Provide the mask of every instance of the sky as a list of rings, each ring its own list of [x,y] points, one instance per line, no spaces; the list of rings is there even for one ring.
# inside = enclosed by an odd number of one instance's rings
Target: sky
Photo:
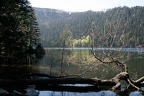
[[[144,6],[144,0],[29,0],[29,1],[33,7],[48,8],[57,9],[65,11],[74,12],[79,12],[91,10],[94,11],[104,11],[104,10],[120,6],[126,6],[130,7],[139,6]]]

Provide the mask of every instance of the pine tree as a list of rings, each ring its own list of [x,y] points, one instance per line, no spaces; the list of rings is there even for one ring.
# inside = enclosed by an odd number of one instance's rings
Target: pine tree
[[[6,1],[1,1],[0,6],[1,6],[0,11],[0,54],[1,64],[4,63],[10,64],[23,63],[23,61],[26,61],[26,53],[27,47],[30,43],[31,45],[36,42],[33,42],[37,40],[39,31],[37,26],[36,19],[34,15],[34,12],[30,4],[27,0],[4,0]]]

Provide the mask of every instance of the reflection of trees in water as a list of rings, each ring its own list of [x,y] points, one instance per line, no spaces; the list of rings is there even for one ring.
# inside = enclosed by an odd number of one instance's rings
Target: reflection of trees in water
[[[121,71],[121,68],[114,64],[106,65],[108,64],[103,64],[95,59],[91,54],[91,51],[89,49],[85,50],[78,50],[72,49],[74,50],[65,50],[65,56],[63,64],[63,68],[65,71],[64,75],[65,74],[79,74],[83,73],[82,77],[93,77],[97,76],[99,78],[110,78],[114,76],[119,72]],[[62,50],[60,49],[44,49],[46,50],[46,54],[42,60],[40,60],[39,64],[48,66],[50,68],[46,71],[50,74],[57,73],[61,72],[60,71],[60,62],[59,62],[61,58],[59,56]],[[141,71],[142,65],[142,63],[143,59],[139,60],[133,61],[133,59],[126,59],[127,58],[135,58],[140,54],[128,53],[129,52],[125,53],[125,52],[118,53],[118,51],[113,52],[113,55],[118,56],[124,55],[119,59],[123,60],[130,60],[125,62],[130,66],[130,70],[134,70],[134,69],[139,72],[137,73],[142,75],[143,71],[142,69]],[[103,51],[96,51],[98,52],[97,55],[101,56]],[[102,60],[103,60],[107,61],[108,59],[103,56]],[[79,52],[80,51],[82,52]],[[79,54],[80,53],[82,54]],[[79,60],[80,59],[82,60]],[[138,64],[140,65],[137,65]]]
[[[29,46],[26,52],[27,52],[29,64],[33,64],[37,63],[44,57],[45,53],[45,51],[42,45],[40,44],[38,44],[35,49],[31,46]]]
[[[42,59],[44,57],[45,53],[45,51],[42,45],[40,44],[38,44],[35,50],[36,52],[36,58],[38,59]]]
[[[38,95],[43,96],[47,95],[52,96],[116,96],[116,93],[115,93],[111,91],[106,91],[92,92],[74,92],[60,91],[62,92],[54,91],[40,91],[40,94]]]

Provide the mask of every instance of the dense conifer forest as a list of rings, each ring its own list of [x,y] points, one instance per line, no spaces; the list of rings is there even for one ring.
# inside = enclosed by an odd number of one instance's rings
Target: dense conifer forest
[[[38,8],[34,8],[36,16],[38,20],[40,30],[41,34],[41,41],[44,46],[51,47],[60,47],[62,46],[60,42],[61,40],[61,36],[66,30],[69,35],[69,39],[72,39],[66,42],[70,45],[66,47],[89,47],[90,45],[90,41],[91,33],[95,33],[95,37],[94,39],[96,42],[95,41],[95,45],[97,45],[97,47],[106,47],[114,40],[118,41],[116,40],[122,39],[126,41],[131,37],[131,40],[130,40],[128,45],[124,46],[127,47],[134,47],[139,45],[143,45],[140,47],[143,47],[144,40],[143,35],[144,25],[143,27],[144,17],[144,7],[140,7],[138,6],[130,8],[125,6],[123,7],[118,7],[106,10],[107,11],[99,11],[95,12],[90,10],[85,12],[67,12],[60,10],[52,9]],[[119,47],[123,45],[121,41],[121,43],[122,44],[118,43],[113,44],[113,47]],[[116,33],[117,38],[114,39],[112,35],[114,35],[115,31],[117,31]],[[105,45],[101,43],[105,42]],[[103,38],[100,37],[104,36],[103,37]],[[137,43],[134,42],[138,41],[137,42]],[[100,43],[96,43],[97,42],[99,42]]]
[[[26,57],[27,59],[27,55],[26,51],[28,48],[28,46],[32,46],[35,45],[38,39],[39,31],[37,24],[35,15],[33,9],[30,5],[30,3],[26,0],[8,0],[4,1],[1,1],[0,6],[1,7],[0,10],[0,64],[19,64],[28,63]]]

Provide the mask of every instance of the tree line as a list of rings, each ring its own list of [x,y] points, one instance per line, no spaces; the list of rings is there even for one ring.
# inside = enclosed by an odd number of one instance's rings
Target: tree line
[[[33,9],[30,4],[28,0],[6,0],[4,1],[2,0],[0,4],[1,8],[0,9],[0,64],[23,64],[27,63],[27,55],[26,51],[28,48],[28,46],[31,46],[36,45],[37,40],[38,42],[39,30],[38,25]]]
[[[71,41],[74,41],[68,47],[87,47],[91,44],[83,44],[83,42],[74,46],[76,42],[80,41],[81,38],[89,36],[94,39],[95,42],[94,42],[97,47],[105,47],[110,46],[111,42],[116,41],[113,43],[113,47],[119,47],[125,45],[124,43],[126,40],[128,44],[123,47],[135,47],[141,45],[141,47],[143,47],[144,39],[142,33],[143,35],[144,25],[143,27],[144,17],[144,7],[137,6],[129,8],[130,7],[123,6],[125,7],[118,7],[110,9],[108,9],[105,11],[100,11],[96,12],[91,10],[84,12],[73,12],[71,13],[58,10],[48,9],[34,8],[38,21],[41,34],[40,37],[44,45],[50,47],[61,47],[60,42],[61,37],[59,36],[66,30],[64,29],[69,29],[71,33]],[[120,38],[121,42],[119,44],[118,42]],[[92,37],[90,36],[94,36],[94,38]],[[43,15],[40,14],[44,13],[43,14]],[[53,18],[51,17],[54,16]]]

